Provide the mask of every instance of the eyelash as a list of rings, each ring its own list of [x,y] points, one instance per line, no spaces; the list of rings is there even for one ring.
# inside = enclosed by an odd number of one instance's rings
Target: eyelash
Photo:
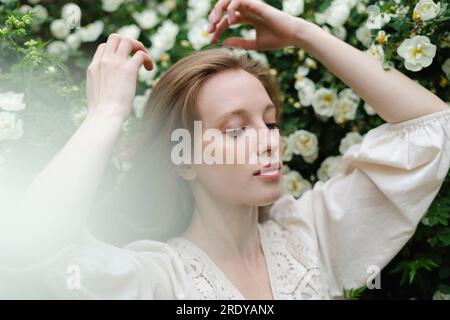
[[[226,134],[228,134],[232,137],[236,137],[238,136],[247,129],[250,127],[246,126],[245,127],[229,129],[226,129]],[[277,123],[266,123],[270,130],[278,129],[279,128]],[[243,132],[239,133],[235,133],[238,131],[236,130],[240,130]]]

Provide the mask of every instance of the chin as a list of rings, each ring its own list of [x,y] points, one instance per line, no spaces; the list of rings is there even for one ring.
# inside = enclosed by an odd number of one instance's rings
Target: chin
[[[266,188],[266,190],[261,190],[261,192],[255,195],[254,200],[255,198],[255,205],[260,206],[265,206],[273,204],[276,201],[283,195],[281,189],[282,188]]]

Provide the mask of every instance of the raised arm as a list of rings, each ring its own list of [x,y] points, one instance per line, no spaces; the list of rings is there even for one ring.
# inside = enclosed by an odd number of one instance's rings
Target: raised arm
[[[363,99],[374,108],[385,121],[394,123],[415,118],[447,109],[447,105],[438,97],[400,72],[394,69],[387,71],[383,69],[379,61],[327,32],[317,25],[300,18],[291,16],[263,2],[255,0],[220,0],[213,9],[209,17],[209,31],[214,33],[212,43],[216,42],[222,32],[230,25],[229,16],[231,20],[231,24],[246,23],[253,25],[256,30],[256,40],[251,40],[234,37],[225,40],[224,44],[228,46],[256,50],[273,50],[292,45],[302,48],[317,59],[336,76],[349,86]],[[222,16],[224,12],[228,13]]]
[[[148,70],[152,70],[152,62],[142,43],[114,34],[108,38],[107,43],[99,45],[87,73],[87,90],[88,114],[85,120],[63,148],[36,177],[27,189],[19,204],[17,211],[8,216],[9,221],[1,223],[8,228],[2,235],[8,237],[1,242],[0,256],[18,256],[33,259],[51,253],[67,244],[83,230],[100,181],[124,122],[131,112],[136,86],[137,73],[143,63]],[[128,59],[130,52],[136,52],[132,58]]]

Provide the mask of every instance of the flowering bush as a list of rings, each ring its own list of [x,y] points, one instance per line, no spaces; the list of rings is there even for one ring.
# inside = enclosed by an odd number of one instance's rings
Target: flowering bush
[[[211,36],[206,32],[207,16],[215,1],[205,0],[177,0],[148,1],[130,0],[74,1],[32,0],[26,1],[0,0],[0,173],[6,174],[13,158],[29,162],[29,157],[21,153],[27,147],[48,151],[46,159],[35,159],[37,168],[44,163],[55,149],[62,146],[87,113],[84,89],[85,73],[96,46],[114,32],[142,41],[155,61],[155,67],[150,73],[143,68],[139,73],[138,90],[132,114],[123,127],[123,136],[132,132],[142,115],[145,101],[159,77],[176,61],[192,51],[210,47],[209,42]],[[365,133],[384,122],[373,109],[311,56],[300,48],[289,47],[279,51],[261,52],[234,49],[236,54],[245,54],[269,66],[278,79],[283,92],[283,122],[281,131],[284,140],[283,159],[286,167],[282,181],[285,191],[299,197],[317,181],[324,181],[342,174],[341,159],[349,147],[362,141]],[[449,101],[450,52],[449,13],[448,1],[416,0],[403,1],[343,0],[267,0],[266,2],[291,14],[314,22],[328,32],[379,59],[385,69],[395,67],[433,92],[445,101]],[[365,290],[361,288],[348,288],[348,298],[426,298],[445,299],[450,297],[450,175],[412,239],[383,272],[381,290]],[[238,35],[248,38],[256,37],[254,31],[247,26],[239,27],[233,26],[223,37]],[[116,154],[112,156],[111,167],[119,172],[127,171],[132,164],[121,160]]]

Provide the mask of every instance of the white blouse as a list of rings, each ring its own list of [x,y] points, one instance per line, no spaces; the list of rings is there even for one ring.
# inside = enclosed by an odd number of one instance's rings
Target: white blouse
[[[351,146],[343,156],[344,176],[318,182],[298,199],[285,194],[271,206],[268,220],[259,225],[261,244],[267,264],[272,292],[275,299],[327,299],[342,298],[344,289],[358,288],[366,284],[373,266],[382,269],[394,257],[410,238],[440,189],[450,167],[450,109],[394,124],[385,123],[369,131],[361,143]],[[204,251],[186,239],[175,237],[166,243],[149,240],[138,240],[120,248],[99,241],[87,233],[84,241],[70,246],[37,265],[21,269],[0,265],[0,281],[6,289],[1,295],[16,297],[71,299],[242,299],[245,298]],[[78,274],[79,287],[70,286],[74,269]]]

